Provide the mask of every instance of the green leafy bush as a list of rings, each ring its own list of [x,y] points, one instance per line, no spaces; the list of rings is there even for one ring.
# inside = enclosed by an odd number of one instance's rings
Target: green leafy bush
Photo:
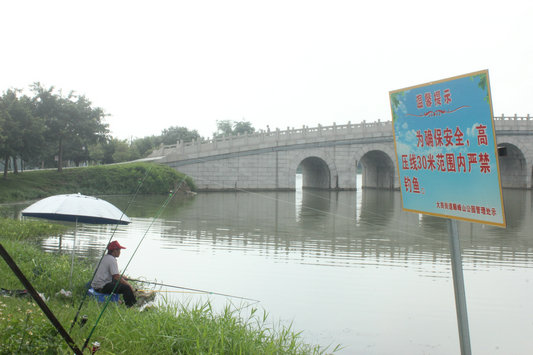
[[[9,174],[7,179],[0,179],[0,202],[4,202],[37,199],[57,194],[78,193],[90,195],[133,194],[138,188],[140,194],[164,194],[177,188],[184,191],[196,189],[193,180],[189,177],[167,166],[151,163],[131,163],[66,169],[60,172],[50,170],[28,171],[17,174]]]

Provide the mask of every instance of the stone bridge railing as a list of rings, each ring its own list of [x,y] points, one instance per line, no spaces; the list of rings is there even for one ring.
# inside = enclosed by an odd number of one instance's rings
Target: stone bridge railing
[[[229,148],[235,149],[248,146],[256,148],[260,148],[281,145],[304,143],[310,140],[320,141],[337,140],[343,137],[360,137],[391,136],[392,130],[391,121],[384,122],[380,121],[370,123],[364,122],[354,124],[349,122],[343,125],[320,126],[311,128],[307,126],[300,128],[288,128],[284,130],[277,129],[273,130],[262,130],[249,134],[230,136],[226,136],[209,139],[200,139],[189,142],[178,141],[175,145],[162,145],[150,155],[155,156],[162,156],[172,151],[173,153],[180,152],[198,153],[207,152],[215,150],[219,151]]]
[[[308,142],[312,140],[316,142],[360,138],[392,137],[392,121],[381,121],[375,122],[348,123],[341,126],[334,123],[330,126],[325,126],[294,128],[267,130],[262,130],[249,134],[226,136],[209,139],[203,138],[189,142],[178,141],[175,145],[162,145],[150,155],[153,156],[163,156],[169,153],[182,153],[205,154],[216,150],[218,154],[225,151],[234,150],[244,150],[248,146],[255,149],[292,144],[299,144]],[[507,116],[503,115],[494,117],[496,131],[514,134],[533,134],[533,119],[530,115],[524,116]]]
[[[533,118],[529,114],[526,116],[517,116],[516,114],[513,116],[504,116],[503,114],[500,116],[495,116],[494,118],[495,128],[497,132],[509,134],[513,132],[522,132],[522,134],[533,135]]]

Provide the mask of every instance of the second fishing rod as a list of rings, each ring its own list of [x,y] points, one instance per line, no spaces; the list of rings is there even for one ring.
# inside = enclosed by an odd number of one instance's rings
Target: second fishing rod
[[[129,278],[128,280],[142,283],[146,283],[158,286],[174,288],[184,290],[191,291],[208,294],[221,296],[239,299],[251,301],[256,302],[260,302],[259,300],[245,297],[222,293],[192,288],[185,287],[181,286],[173,285],[162,283],[137,279],[133,279]]]

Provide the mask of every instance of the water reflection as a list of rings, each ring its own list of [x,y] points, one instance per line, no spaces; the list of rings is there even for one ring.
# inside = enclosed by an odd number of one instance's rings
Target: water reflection
[[[398,216],[394,216],[394,212],[399,210],[401,207],[398,202],[395,198],[397,194],[393,191],[388,190],[368,189],[362,189],[362,206],[358,221],[365,224],[379,226],[387,226],[392,221],[393,223]]]
[[[504,207],[506,218],[507,226],[507,230],[511,231],[515,230],[519,230],[523,221],[524,221],[527,210],[527,205],[530,206],[529,210],[531,210],[531,201],[526,201],[530,198],[531,194],[527,193],[523,190],[515,189],[504,189],[503,192]]]
[[[449,258],[447,225],[445,219],[402,212],[399,192],[367,189],[362,191],[338,192],[315,190],[303,190],[299,199],[296,193],[218,193],[200,194],[194,197],[177,195],[154,223],[152,215],[157,215],[166,196],[142,196],[129,206],[129,196],[110,196],[105,198],[126,211],[135,222],[130,226],[120,226],[116,233],[142,235],[146,233],[162,241],[162,247],[170,249],[182,248],[184,244],[193,242],[202,245],[209,244],[217,248],[260,252],[264,254],[273,253],[278,258],[290,258],[286,251],[297,251],[303,261],[309,257],[323,264],[357,264],[363,262],[380,263],[385,255],[392,266],[412,259],[432,262],[447,263]],[[464,222],[458,222],[464,261],[472,260],[472,268],[497,260],[509,262],[508,267],[531,267],[533,242],[529,232],[533,226],[531,215],[531,193],[518,190],[505,190],[504,197],[508,229]],[[79,239],[76,253],[93,257],[100,256],[98,249],[115,230],[115,226],[97,225],[79,225]],[[43,242],[43,249],[69,252],[72,248],[72,242],[68,233]],[[15,205],[12,213],[16,216],[25,205]],[[358,193],[362,195],[359,210],[356,202]]]
[[[409,260],[447,263],[449,257],[447,224],[445,219],[403,212],[400,208],[399,194],[395,192],[374,190],[359,192],[334,192],[313,190],[303,191],[300,205],[295,205],[295,193],[267,193],[257,194],[235,193],[218,193],[200,194],[193,198],[183,196],[173,200],[153,225],[149,214],[155,214],[161,206],[161,196],[140,197],[128,210],[128,214],[135,220],[131,227],[119,227],[118,233],[142,235],[145,231],[162,241],[162,247],[170,249],[182,248],[185,244],[211,245],[216,248],[276,255],[276,258],[292,258],[286,251],[297,251],[302,259],[311,258],[323,264],[357,264],[361,262],[380,263],[385,255],[391,265],[400,265]],[[532,261],[531,255],[533,244],[528,232],[532,226],[531,218],[525,219],[525,215],[531,216],[528,193],[510,190],[505,193],[509,227],[505,229],[459,221],[459,230],[464,259],[473,261],[473,267],[495,260],[507,260],[510,266],[530,267]],[[105,242],[106,238],[114,227],[84,225],[78,234],[89,236],[87,240],[81,239],[77,252],[82,254],[92,254],[95,246]],[[107,199],[121,208],[126,208],[127,198],[115,196]],[[68,236],[66,241],[55,240],[53,244],[60,250],[69,251]],[[363,196],[359,211],[355,202],[359,193]],[[44,248],[48,248],[50,242],[45,242]],[[508,200],[516,197],[514,203]]]

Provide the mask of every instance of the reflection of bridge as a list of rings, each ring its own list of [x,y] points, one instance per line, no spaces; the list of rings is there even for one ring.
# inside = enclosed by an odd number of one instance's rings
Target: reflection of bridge
[[[356,171],[359,163],[363,170],[362,187],[381,188],[399,188],[397,173],[391,122],[379,122],[327,126],[323,127],[265,131],[248,135],[227,137],[205,141],[196,141],[161,147],[152,153],[151,157],[162,157],[159,161],[193,177],[200,190],[222,190],[245,189],[272,190],[295,190],[295,177],[297,169],[301,169],[303,176],[303,187],[325,189],[356,190]],[[498,146],[503,148],[504,154],[500,158],[502,183],[504,187],[521,188],[531,188],[533,171],[533,117],[495,117],[495,126]]]
[[[382,265],[420,265],[420,273],[433,273],[427,264],[449,264],[449,237],[446,219],[402,211],[399,192],[371,189],[360,191],[346,191],[306,190],[294,193],[286,192],[240,193],[218,193],[200,194],[187,200],[187,208],[181,208],[183,202],[174,201],[162,214],[161,231],[151,231],[165,238],[165,248],[199,250],[217,249],[224,250],[231,249],[268,256],[273,259],[286,260],[289,254],[297,255],[305,262],[320,260],[320,264],[354,265],[359,263]],[[505,189],[504,196],[508,227],[505,231],[497,227],[458,221],[463,259],[468,267],[483,268],[492,263],[502,266],[533,267],[533,240],[530,236],[530,231],[533,226],[531,191]],[[147,225],[152,220],[146,219]]]

